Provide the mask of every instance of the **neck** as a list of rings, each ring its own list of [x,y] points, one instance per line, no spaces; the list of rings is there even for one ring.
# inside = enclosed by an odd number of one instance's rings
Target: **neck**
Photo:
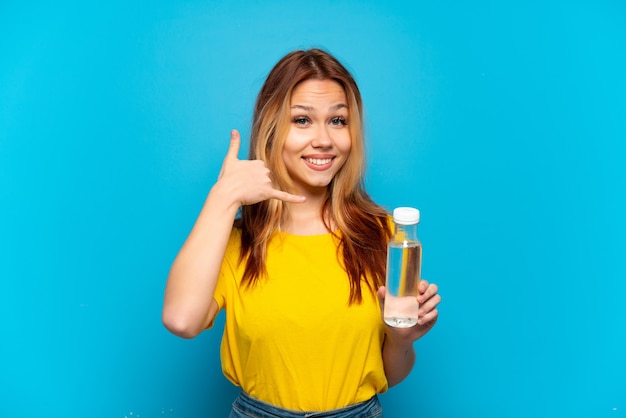
[[[317,235],[329,232],[324,224],[321,212],[326,196],[307,196],[307,200],[303,203],[288,203],[286,206],[288,213],[288,218],[282,228],[285,232],[296,235]]]

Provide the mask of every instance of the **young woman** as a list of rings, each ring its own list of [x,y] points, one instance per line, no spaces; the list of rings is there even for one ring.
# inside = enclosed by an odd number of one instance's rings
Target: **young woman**
[[[361,96],[353,77],[333,56],[317,49],[288,53],[272,69],[259,94],[255,105],[249,160],[239,160],[240,137],[238,131],[231,131],[230,146],[217,179],[187,240],[172,265],[165,293],[163,322],[172,333],[188,339],[211,327],[218,311],[225,308],[226,318],[221,354],[223,374],[243,391],[234,404],[231,416],[304,417],[306,412],[324,412],[324,417],[360,417],[383,416],[376,394],[401,381],[410,373],[415,357],[412,343],[430,330],[437,320],[439,297],[436,285],[422,281],[419,288],[420,322],[412,328],[398,329],[386,326],[382,320],[387,240],[391,235],[389,214],[370,199],[363,186],[365,163]]]

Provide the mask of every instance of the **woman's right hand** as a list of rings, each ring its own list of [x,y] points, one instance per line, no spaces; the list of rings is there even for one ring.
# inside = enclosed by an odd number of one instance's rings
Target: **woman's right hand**
[[[249,205],[270,199],[278,199],[290,203],[301,203],[305,201],[306,197],[291,194],[274,188],[269,171],[264,162],[260,160],[239,160],[238,155],[240,147],[240,133],[236,130],[232,130],[229,149],[224,159],[218,179],[214,187],[219,188],[223,196],[226,196],[239,206],[244,205]]]
[[[173,333],[184,338],[193,338],[212,323],[218,309],[216,301],[211,297],[214,293],[233,224],[237,211],[241,205],[248,205],[269,199],[279,199],[284,201],[297,203],[305,201],[305,197],[293,195],[273,188],[270,173],[263,161],[239,160],[240,134],[233,129],[229,149],[225,158],[217,181],[210,192],[192,230],[176,258],[170,271],[166,288],[163,312],[163,323]]]

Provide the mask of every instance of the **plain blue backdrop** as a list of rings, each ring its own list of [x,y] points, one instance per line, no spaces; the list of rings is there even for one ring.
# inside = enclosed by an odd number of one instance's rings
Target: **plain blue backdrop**
[[[361,86],[367,112],[368,190],[387,209],[408,204],[422,209],[420,235],[424,245],[424,277],[439,284],[443,299],[438,327],[415,345],[419,357],[410,377],[381,397],[388,418],[527,417],[626,417],[626,220],[626,4],[619,0],[426,2],[328,1],[113,1],[94,3],[63,0],[54,2],[6,1],[0,3],[0,280],[0,417],[145,417],[225,417],[237,390],[220,374],[219,353],[222,315],[216,329],[188,342],[168,334],[159,320],[167,272],[216,177],[233,127],[247,137],[255,96],[270,68],[283,55],[295,48],[322,47],[341,58]]]

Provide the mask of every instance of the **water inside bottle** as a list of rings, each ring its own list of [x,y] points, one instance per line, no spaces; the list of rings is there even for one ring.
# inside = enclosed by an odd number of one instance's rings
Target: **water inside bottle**
[[[386,292],[383,317],[386,323],[395,327],[411,327],[417,323],[419,305],[417,298],[421,264],[421,245],[416,242],[396,242],[389,243],[387,269]]]

